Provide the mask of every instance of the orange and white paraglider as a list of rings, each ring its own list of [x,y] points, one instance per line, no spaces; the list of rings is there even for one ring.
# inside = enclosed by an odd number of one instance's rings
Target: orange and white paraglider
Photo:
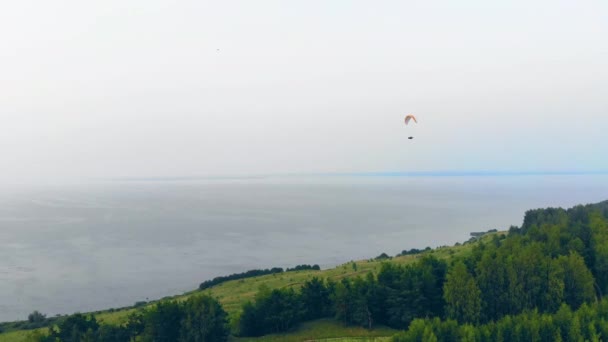
[[[417,120],[415,116],[410,114],[407,114],[404,120],[405,125],[407,126],[410,122],[412,119],[417,125]],[[408,139],[413,139],[413,136],[409,136]]]
[[[408,114],[410,115],[406,115],[405,120],[404,118],[405,125],[409,125],[408,124],[412,119],[416,124],[417,122],[417,120],[414,115]]]

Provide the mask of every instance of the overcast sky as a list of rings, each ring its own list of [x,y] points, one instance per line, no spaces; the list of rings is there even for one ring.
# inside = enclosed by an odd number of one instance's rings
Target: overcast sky
[[[284,1],[165,1],[141,0],[67,1],[19,0],[0,3],[0,180],[7,181],[133,177],[172,177],[290,173],[447,170],[608,170],[608,2],[604,1]],[[409,112],[416,115],[420,124],[405,128],[402,118]]]

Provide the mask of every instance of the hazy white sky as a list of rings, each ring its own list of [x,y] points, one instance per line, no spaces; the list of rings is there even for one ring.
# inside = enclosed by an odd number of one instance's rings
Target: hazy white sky
[[[155,177],[325,172],[455,170],[608,170],[608,3],[604,1],[238,1],[163,1],[143,0],[67,1],[19,0],[0,3],[0,177],[1,181],[82,178]],[[406,113],[414,113],[419,119],[418,127],[406,128],[401,121]]]

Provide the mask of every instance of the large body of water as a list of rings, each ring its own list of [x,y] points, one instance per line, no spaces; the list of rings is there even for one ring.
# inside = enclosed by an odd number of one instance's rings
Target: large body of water
[[[521,224],[525,209],[553,206],[565,207],[608,199],[608,176],[555,176],[420,177],[321,177],[314,179],[289,178],[273,180],[174,182],[133,182],[30,188],[13,188],[0,191],[0,321],[23,319],[34,309],[50,315],[96,310],[130,305],[139,300],[154,299],[195,289],[201,281],[220,275],[273,266],[288,267],[304,263],[328,267],[355,259],[374,257],[384,252],[393,255],[405,249],[448,245],[467,240],[471,231],[502,229]]]

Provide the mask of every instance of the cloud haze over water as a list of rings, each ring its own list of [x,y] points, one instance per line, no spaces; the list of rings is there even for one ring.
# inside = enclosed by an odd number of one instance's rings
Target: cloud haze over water
[[[82,178],[163,177],[297,173],[457,170],[590,171],[608,169],[606,129],[608,125],[608,5],[601,1],[420,2],[414,1],[317,1],[295,2],[273,1],[180,2],[158,1],[50,2],[25,0],[0,4],[0,124],[1,182]],[[401,122],[406,113],[415,113],[420,124],[406,128]]]

